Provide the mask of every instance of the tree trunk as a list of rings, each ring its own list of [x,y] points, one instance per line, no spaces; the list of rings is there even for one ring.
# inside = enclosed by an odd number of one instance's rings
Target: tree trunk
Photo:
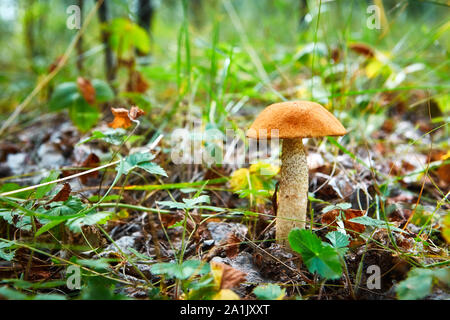
[[[81,36],[78,41],[76,45],[77,56],[77,60],[76,64],[79,74],[82,74],[83,70],[83,37]],[[83,8],[84,0],[77,0],[77,5],[79,6],[80,10],[80,23],[82,26],[83,22]]]
[[[112,82],[115,78],[114,58],[111,47],[109,41],[109,32],[102,27],[101,33],[102,42],[105,48],[105,67],[106,77],[108,82]],[[98,13],[98,17],[103,27],[107,25],[109,21],[108,1],[104,1],[99,8]]]
[[[151,0],[138,0],[137,6],[138,24],[150,34],[151,32],[151,28],[154,12],[153,6]]]

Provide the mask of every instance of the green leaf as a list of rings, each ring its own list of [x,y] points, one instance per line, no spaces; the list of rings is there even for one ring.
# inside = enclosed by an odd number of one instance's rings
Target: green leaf
[[[131,247],[127,248],[127,249],[134,254],[137,258],[148,261],[149,260],[153,260],[152,258],[148,256],[141,253],[140,253]]]
[[[16,290],[3,286],[4,287],[0,287],[0,296],[1,296],[9,300],[26,300],[28,296]]]
[[[202,209],[211,211],[216,212],[223,212],[227,210],[225,209],[220,207],[212,206],[207,206],[201,205],[199,206],[195,206],[194,208],[198,209]]]
[[[23,188],[23,187],[15,183],[4,183],[0,188],[0,193],[17,190]],[[14,194],[14,197],[23,199],[27,199],[30,196],[33,191],[24,191]]]
[[[433,284],[438,281],[444,282],[447,286],[450,285],[450,268],[435,269],[437,270],[430,269],[418,268],[414,268],[408,272],[407,279],[403,280],[397,285],[396,290],[397,295],[400,300],[413,300],[422,299],[431,293],[431,291]]]
[[[50,230],[65,221],[63,220],[54,220],[45,224],[36,232],[35,236],[37,237],[46,232]]]
[[[261,300],[273,300],[282,299],[282,298],[285,294],[285,290],[280,288],[281,287],[275,284],[267,284],[265,285],[260,285],[256,287],[253,291],[257,298]]]
[[[210,270],[209,264],[203,262],[199,260],[186,260],[181,265],[177,263],[157,263],[151,266],[151,272],[156,275],[164,275],[170,278],[176,278],[180,280],[184,280],[189,278],[194,275],[199,275],[204,274],[209,272]]]
[[[179,221],[176,223],[168,227],[167,229],[170,229],[182,226],[184,225],[184,220],[180,220],[182,221]]]
[[[137,168],[143,169],[152,174],[162,175],[167,177],[165,170],[156,164],[151,162],[155,156],[150,153],[135,153],[130,155],[125,158],[123,171],[126,174]]]
[[[124,300],[129,299],[125,296],[115,291],[116,284],[113,280],[98,276],[87,277],[86,285],[84,285],[80,297],[83,300]]]
[[[49,109],[52,111],[58,111],[63,109],[70,108],[84,101],[87,104],[79,91],[78,87],[76,82],[67,82],[59,85],[55,89],[49,102]],[[104,81],[95,79],[91,81],[91,82],[95,90],[95,96],[96,102],[102,103],[114,99],[114,93],[109,85]]]
[[[80,97],[80,99],[78,99],[70,106],[69,113],[70,118],[80,131],[85,132],[92,128],[98,121],[101,115],[97,108],[88,104],[84,99]]]
[[[102,140],[110,144],[117,145],[119,145],[123,143],[123,142],[126,138],[126,132],[125,130],[121,128],[116,128],[118,129],[109,129],[102,132],[100,131],[94,131],[91,136],[79,142],[77,145],[80,145],[97,139]]]
[[[367,216],[360,216],[362,217],[357,217],[350,220],[348,221],[361,224],[367,226],[369,226],[377,228],[384,228],[384,229],[388,228],[387,222],[383,220],[374,219]],[[389,223],[389,228],[396,231],[404,233],[405,231],[394,226],[390,224]]]
[[[340,204],[333,205],[329,205],[325,207],[322,209],[322,213],[325,213],[330,211],[333,210],[337,209],[344,210],[350,209],[353,206],[349,203],[338,203]]]
[[[180,202],[172,201],[157,201],[158,204],[162,206],[166,206],[172,209],[187,209],[186,204]]]
[[[188,199],[184,198],[183,202],[169,201],[157,201],[158,205],[166,206],[173,209],[173,208],[178,209],[192,209],[197,208],[201,209],[201,208],[213,211],[223,211],[223,209],[221,208],[210,206],[198,206],[195,204],[204,203],[210,203],[210,199],[208,195],[203,195],[192,199]]]
[[[87,225],[102,224],[106,223],[112,216],[112,212],[100,212],[96,213],[86,214],[85,216],[69,219],[66,223],[70,230],[77,233],[81,232],[83,226]]]
[[[86,207],[79,198],[70,196],[69,199],[63,202],[59,201],[60,202],[53,202],[49,204],[48,205],[49,209],[43,212],[41,212],[51,216],[59,216],[72,215],[77,213]],[[42,211],[42,208],[41,210],[38,211]]]
[[[17,290],[9,288],[5,286],[1,287],[0,288],[0,296],[1,296],[9,300],[66,300],[65,296],[57,294],[43,294],[31,295],[27,295]]]
[[[313,273],[316,272],[324,278],[333,279],[337,279],[341,277],[342,273],[342,268],[338,253],[334,248],[327,244],[322,242],[315,234],[308,230],[293,229],[289,234],[288,238],[292,249],[301,254],[303,261],[307,266],[309,271]]]
[[[14,288],[19,289],[47,289],[60,287],[66,285],[66,281],[64,280],[53,280],[42,282],[31,282],[20,279],[5,279],[1,281],[0,282],[0,283],[9,284],[11,284]]]
[[[0,208],[0,217],[4,219],[7,222],[17,228],[24,231],[31,231],[32,225],[30,216],[27,216],[22,213],[22,211],[18,210],[1,210]]]
[[[116,52],[121,51],[126,53],[130,53],[134,48],[136,48],[143,53],[148,53],[150,50],[150,46],[149,37],[146,31],[142,28],[128,19],[120,18],[115,18],[111,23],[109,29],[111,33],[110,38],[111,46]]]
[[[35,193],[36,199],[40,199],[44,197],[47,193],[51,191],[55,185],[56,184],[45,185],[47,186],[38,187],[36,190],[36,195]],[[60,173],[59,172],[59,171],[54,170],[50,172],[49,176],[41,180],[40,183],[43,183],[53,181],[57,179]]]
[[[56,111],[71,107],[76,101],[82,98],[78,90],[77,84],[74,82],[68,82],[60,84],[56,87],[49,102],[49,109],[52,111]]]
[[[37,294],[31,299],[34,300],[66,300],[66,298],[64,295],[56,294]]]
[[[347,246],[349,245],[349,236],[338,231],[332,231],[334,232],[329,232],[326,236],[326,238],[330,241],[332,246],[336,249],[341,256],[344,256],[345,254],[348,250]]]
[[[183,199],[183,201],[186,205],[188,208],[192,208],[196,205],[200,203],[210,203],[210,197],[207,195],[203,195],[192,199]]]
[[[103,258],[99,258],[101,259],[78,259],[74,260],[75,263],[88,268],[95,270],[99,272],[103,272],[108,271],[110,266],[109,261],[110,260]]]
[[[7,242],[0,240],[0,259],[7,260],[5,261],[10,261],[14,258],[15,252],[16,251],[5,252],[5,249],[9,249],[14,246],[14,243],[12,242]]]
[[[113,99],[114,97],[114,93],[110,86],[104,81],[99,79],[95,79],[91,81],[92,85],[95,89],[95,100],[97,103],[101,103],[109,101]]]
[[[163,168],[156,164],[151,162],[144,162],[146,163],[141,163],[136,167],[146,171],[151,174],[160,175],[167,177],[167,174]]]

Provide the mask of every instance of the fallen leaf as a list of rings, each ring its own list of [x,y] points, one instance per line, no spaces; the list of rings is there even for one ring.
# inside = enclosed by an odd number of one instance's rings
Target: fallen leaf
[[[6,161],[9,154],[16,154],[20,152],[20,148],[15,144],[11,143],[4,142],[6,143],[1,142],[3,143],[0,143],[0,162],[2,162]]]
[[[135,70],[130,75],[127,85],[127,91],[129,92],[133,92],[144,93],[148,90],[149,86],[148,82],[144,79],[140,72],[139,72]]]
[[[120,128],[126,129],[130,127],[132,123],[131,119],[130,119],[128,110],[124,108],[111,108],[112,113],[114,116],[114,118],[112,122],[108,124],[108,126],[115,129]]]
[[[352,43],[348,45],[349,49],[361,55],[363,55],[367,57],[373,57],[375,54],[373,49],[366,44],[362,43]]]
[[[222,263],[212,262],[211,265],[211,269],[213,274],[214,280],[219,289],[229,289],[237,286],[246,280],[246,274],[232,267]]]
[[[214,295],[212,299],[215,300],[240,300],[239,296],[236,293],[229,289],[223,289],[218,292],[218,293]]]
[[[100,163],[100,159],[99,158],[96,154],[92,153],[90,153],[86,159],[85,159],[81,165],[81,167],[86,168],[93,168],[98,167]],[[100,172],[96,171],[91,173],[83,175],[79,177],[81,182],[84,184],[86,184],[89,178],[97,178]]]
[[[67,201],[71,192],[71,188],[69,183],[64,183],[63,187],[62,188],[47,204],[54,202],[65,201]]]
[[[361,224],[348,221],[354,218],[364,216],[365,212],[364,210],[349,209],[343,210],[336,209],[327,212],[322,215],[321,220],[322,224],[336,228],[338,227],[337,220],[341,211],[343,211],[345,217],[343,220],[345,230],[349,232],[354,238],[356,237],[365,230],[365,226]]]
[[[95,89],[92,84],[88,79],[82,77],[78,77],[77,80],[77,84],[80,92],[84,99],[91,105],[95,103],[96,93]]]
[[[129,117],[134,120],[138,119],[141,116],[145,114],[145,111],[136,106],[132,106],[129,113]]]
[[[399,206],[389,215],[389,219],[390,221],[399,223],[399,227],[402,228],[410,219],[412,212],[411,210],[403,208]]]
[[[437,169],[436,174],[437,174],[439,178],[441,183],[439,184],[443,187],[448,186],[450,183],[450,164],[444,164]]]
[[[341,55],[342,56],[340,48],[334,48],[331,52],[331,59],[332,59],[334,63],[338,63],[341,59]]]
[[[241,242],[241,239],[233,233],[232,234],[231,232],[226,241],[225,247],[226,256],[231,259],[237,256],[239,252],[239,246]]]

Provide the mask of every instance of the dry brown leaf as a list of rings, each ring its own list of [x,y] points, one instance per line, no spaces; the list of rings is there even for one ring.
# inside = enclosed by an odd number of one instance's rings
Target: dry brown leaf
[[[47,204],[54,202],[65,201],[67,201],[69,197],[71,192],[71,188],[69,183],[64,183],[63,187],[62,188]]]
[[[345,218],[344,221],[344,228],[353,236],[351,237],[356,237],[365,230],[365,226],[361,224],[348,221],[354,218],[362,216],[366,213],[364,210],[348,209],[344,211]],[[339,214],[341,210],[336,209],[327,212],[322,215],[321,220],[322,224],[329,226],[331,226],[336,228],[338,225],[336,221]]]
[[[232,267],[222,263],[212,262],[213,266],[213,268],[217,268],[222,270],[222,273],[220,285],[220,289],[230,289],[237,286],[243,282],[246,281],[246,274]]]
[[[145,114],[145,111],[136,106],[132,106],[129,113],[129,117],[134,120],[138,119],[141,116]]]
[[[144,93],[148,90],[149,86],[147,82],[143,77],[140,72],[139,72],[135,70],[130,75],[129,80],[127,84],[127,91],[129,92],[133,92]]]
[[[338,63],[341,59],[341,55],[342,56],[340,48],[334,48],[331,52],[331,59],[332,59],[334,63]]]
[[[124,108],[111,108],[112,113],[114,116],[114,118],[112,122],[108,124],[108,126],[115,129],[120,128],[126,129],[130,127],[132,123],[131,119],[130,119],[128,110]]]
[[[225,248],[226,256],[231,259],[237,256],[239,252],[239,248],[241,241],[241,239],[233,233],[232,234],[231,232],[226,241]]]
[[[99,158],[96,154],[92,153],[88,155],[88,156],[83,162],[80,167],[87,168],[93,168],[98,167],[100,163],[100,159]],[[89,178],[97,178],[100,172],[96,171],[91,173],[80,176],[80,179],[83,184],[86,184]]]
[[[77,84],[80,92],[84,99],[90,104],[94,104],[95,102],[96,94],[95,89],[92,84],[88,79],[82,77],[78,77],[77,80]]]
[[[371,58],[369,57],[373,57],[375,54],[374,50],[366,44],[362,43],[353,43],[348,45],[349,49],[357,53],[365,56]]]
[[[61,62],[63,58],[62,54],[61,56],[57,57],[52,63],[49,67],[48,69],[48,73],[52,73],[58,66]]]
[[[443,183],[439,184],[442,186],[447,186],[447,189],[450,184],[450,164],[446,164],[439,167],[436,172],[438,176]]]

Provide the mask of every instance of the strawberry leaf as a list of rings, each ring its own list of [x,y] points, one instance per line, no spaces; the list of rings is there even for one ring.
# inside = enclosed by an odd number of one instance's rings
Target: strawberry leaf
[[[328,244],[321,241],[322,240],[309,230],[293,229],[288,236],[289,242],[293,250],[301,254],[303,261],[307,266],[309,271],[313,273],[316,272],[321,276],[328,279],[337,279],[341,277],[342,273],[342,268],[338,254],[336,250]]]

